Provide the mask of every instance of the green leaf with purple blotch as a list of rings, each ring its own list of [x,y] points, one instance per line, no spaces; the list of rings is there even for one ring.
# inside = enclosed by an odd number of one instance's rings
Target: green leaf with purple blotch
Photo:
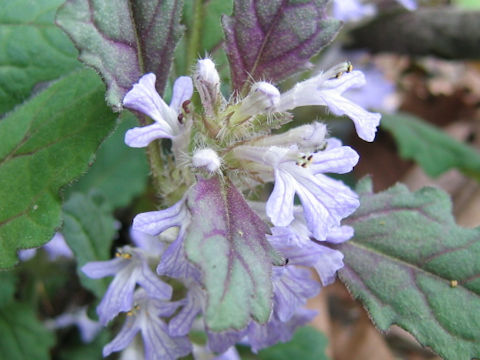
[[[226,39],[226,48],[231,68],[233,88],[240,91],[249,80],[264,80],[274,82],[278,82],[299,71],[306,69],[309,59],[333,40],[340,28],[341,22],[326,16],[326,7],[329,0],[235,0],[233,17],[224,16],[222,20]]]
[[[75,72],[54,83],[35,97],[17,108],[0,121],[0,132],[2,139],[0,143],[0,268],[13,266],[17,260],[16,254],[18,249],[38,247],[49,241],[61,224],[61,197],[59,193],[62,188],[87,170],[89,163],[93,162],[94,154],[102,141],[114,127],[116,117],[106,105],[103,99],[104,87],[97,74],[93,70],[84,69]]]
[[[230,181],[213,177],[208,180],[200,180],[190,191],[187,202],[192,218],[185,241],[185,247],[188,258],[203,271],[207,297],[205,320],[208,328],[212,331],[221,331],[231,329],[242,329],[253,319],[261,323],[266,323],[270,316],[272,304],[272,283],[271,279],[272,265],[284,265],[284,259],[274,251],[267,241],[265,235],[269,230],[267,226],[249,207],[242,196]]]
[[[120,0],[114,1],[92,0],[68,0],[57,12],[57,24],[70,36],[80,52],[80,60],[96,69],[102,76],[107,86],[106,100],[116,110],[120,110],[122,106],[122,100],[125,94],[144,73],[153,72],[157,77],[156,89],[162,94],[167,80],[172,61],[174,49],[183,32],[183,28],[180,23],[183,1],[179,0],[154,0],[150,1],[136,0]]]
[[[378,194],[373,194],[371,182],[368,178],[359,184],[361,207],[345,222],[355,227],[355,237],[338,247],[345,255],[345,266],[339,273],[340,278],[347,286],[352,294],[365,305],[377,327],[383,331],[396,324],[413,334],[420,343],[431,348],[446,359],[470,359],[480,356],[480,228],[468,229],[457,226],[451,213],[452,207],[448,195],[440,189],[426,188],[413,193],[400,184]]]

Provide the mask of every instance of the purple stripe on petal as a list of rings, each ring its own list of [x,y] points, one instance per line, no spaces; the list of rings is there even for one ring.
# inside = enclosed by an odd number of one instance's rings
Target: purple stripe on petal
[[[160,299],[167,300],[171,298],[172,292],[172,287],[166,283],[161,280],[158,276],[153,273],[148,264],[147,261],[143,261],[141,269],[141,276],[138,276],[137,283],[140,284],[150,297]]]
[[[326,150],[318,152],[313,155],[312,162],[309,167],[313,174],[324,173],[335,173],[342,174],[350,172],[357,163],[359,159],[359,155],[351,148],[347,146],[339,146],[341,147],[327,148]]]
[[[293,202],[295,191],[293,184],[296,182],[291,175],[285,172],[275,170],[275,181],[274,188],[266,204],[266,212],[275,226],[287,226],[294,220],[293,211]]]
[[[164,231],[169,228],[182,225],[186,219],[187,215],[186,210],[184,207],[184,198],[172,206],[164,210],[148,212],[139,214],[133,219],[133,228],[136,230],[141,231],[153,236],[157,236]]]
[[[122,350],[127,347],[134,338],[137,333],[140,329],[138,324],[133,317],[129,317],[124,325],[120,331],[117,335],[111,342],[104,346],[102,354],[105,358],[112,353],[118,351]]]

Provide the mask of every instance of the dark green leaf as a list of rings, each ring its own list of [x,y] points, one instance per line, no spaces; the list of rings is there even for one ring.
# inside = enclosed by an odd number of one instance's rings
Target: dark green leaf
[[[49,350],[54,344],[54,337],[42,324],[36,317],[32,307],[26,304],[12,302],[7,306],[0,309],[0,352],[2,359],[15,360],[46,360],[50,359]]]
[[[11,301],[15,292],[17,279],[16,274],[12,271],[0,271],[0,308],[2,307]]]
[[[327,344],[327,338],[320,332],[310,327],[302,327],[296,331],[291,341],[287,343],[280,343],[266,349],[262,350],[258,353],[258,358],[261,360],[291,360],[295,359],[310,360],[328,360],[327,356],[325,355],[325,351]]]
[[[78,342],[80,343],[66,347],[62,347],[59,356],[59,360],[103,360],[102,351],[103,347],[110,341],[111,337],[109,331],[103,330],[95,339],[93,342],[87,344]]]
[[[272,291],[271,274],[272,262],[283,265],[283,259],[274,251],[266,240],[265,235],[268,231],[268,227],[249,207],[241,195],[230,182],[224,183],[216,177],[206,180],[200,180],[191,190],[188,197],[188,205],[192,214],[192,219],[185,243],[185,247],[188,258],[202,270],[208,297],[205,318],[208,328],[213,331],[244,328],[252,318],[261,323],[267,323],[271,312]]]
[[[403,185],[397,185],[384,192],[373,194],[370,180],[364,180],[359,187],[361,206],[346,222],[355,227],[355,238],[339,246],[345,257],[345,266],[338,274],[354,296],[362,301],[376,325],[382,330],[386,330],[393,324],[397,324],[415,336],[420,343],[431,348],[446,359],[469,359],[480,356],[480,229],[466,229],[457,226],[451,214],[451,203],[446,193],[436,188],[428,188],[412,193]]]
[[[55,79],[80,65],[76,59],[77,51],[66,35],[54,25],[54,15],[57,8],[64,0],[44,0],[40,1],[22,0],[10,0],[2,2],[0,16],[0,114],[7,112],[27,98],[35,84]]]
[[[38,247],[50,240],[61,223],[61,202],[59,190],[85,171],[101,141],[108,135],[114,124],[114,115],[104,103],[104,87],[97,75],[92,70],[81,70],[73,73],[57,82],[0,121],[0,132],[2,140],[0,144],[0,267],[10,267],[16,263],[16,251],[21,248]]]
[[[442,131],[414,116],[405,114],[398,114],[394,115],[382,115],[381,127],[392,133],[398,145],[400,154],[403,158],[416,160],[429,176],[437,176],[452,168],[456,168],[480,180],[480,153],[468,146],[452,138]]]
[[[226,47],[231,69],[233,88],[240,91],[248,80],[263,80],[278,82],[299,71],[306,69],[309,59],[333,40],[340,28],[340,22],[326,16],[326,7],[329,0],[252,0],[235,0],[233,17],[224,16],[222,20],[226,38]]]
[[[102,261],[110,259],[110,249],[116,232],[115,227],[115,221],[110,212],[111,206],[98,194],[85,195],[80,193],[74,193],[63,206],[64,220],[64,225],[62,232],[66,241],[74,253],[77,261],[77,272],[83,285],[94,293],[99,298],[103,296],[110,280],[106,279],[90,279],[81,271],[81,267],[88,262],[95,261]]]
[[[150,1],[136,0],[120,0],[114,1],[92,0],[68,0],[57,12],[57,22],[70,36],[80,51],[80,60],[98,70],[104,79],[107,86],[106,101],[118,111],[122,108],[122,100],[125,94],[144,73],[153,72],[157,77],[157,89],[162,95],[168,76],[175,46],[182,34],[183,29],[180,23],[183,0],[154,0]]]
[[[95,163],[81,179],[70,188],[68,189],[69,193],[80,192],[87,194],[92,189],[99,189],[105,196],[109,204],[114,208],[126,206],[130,203],[133,197],[137,196],[144,191],[147,184],[149,169],[144,149],[136,149],[128,147],[124,142],[124,136],[126,131],[130,128],[136,126],[136,121],[133,115],[128,112],[124,112],[120,118],[121,122],[112,134],[101,146],[96,155]]]

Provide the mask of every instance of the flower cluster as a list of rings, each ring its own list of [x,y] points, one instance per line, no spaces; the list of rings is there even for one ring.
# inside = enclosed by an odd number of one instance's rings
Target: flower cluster
[[[246,95],[235,94],[227,101],[220,91],[220,78],[211,59],[203,59],[198,62],[193,78],[181,77],[174,83],[172,99],[169,106],[155,91],[155,74],[145,74],[126,95],[123,102],[125,107],[143,113],[153,120],[152,124],[128,130],[125,137],[126,145],[143,148],[156,139],[170,139],[171,147],[168,160],[182,170],[182,177],[172,177],[184,194],[177,195],[176,203],[170,207],[137,215],[133,222],[132,238],[135,245],[117,249],[116,258],[110,261],[89,263],[82,270],[91,278],[114,277],[103,299],[97,309],[101,323],[105,325],[122,312],[126,314],[125,324],[114,340],[105,346],[104,355],[127,348],[132,351],[132,341],[138,332],[142,335],[144,347],[137,350],[148,359],[175,359],[190,353],[219,354],[219,359],[238,359],[233,345],[238,342],[249,344],[254,352],[278,342],[289,340],[297,327],[310,321],[316,313],[303,308],[307,300],[317,294],[322,286],[334,281],[336,271],[343,266],[341,252],[329,246],[346,241],[353,236],[353,229],[342,224],[342,220],[354,212],[359,205],[358,195],[340,181],[330,178],[327,174],[343,174],[351,171],[358,161],[358,154],[339,140],[328,136],[326,125],[317,121],[275,134],[270,132],[293,119],[288,110],[307,105],[325,105],[334,115],[345,115],[352,119],[358,135],[366,141],[373,141],[381,115],[369,112],[343,95],[348,89],[365,85],[364,73],[353,70],[351,63],[345,62],[302,82],[282,94],[274,85],[267,82],[254,82]],[[226,179],[244,194],[273,181],[273,190],[265,201],[248,201],[248,206],[257,217],[270,226],[270,232],[264,234],[268,244],[285,259],[284,265],[271,267],[271,286],[273,293],[270,318],[265,324],[252,320],[243,328],[217,332],[210,330],[204,319],[209,296],[205,286],[205,274],[187,255],[184,244],[188,234],[197,230],[191,227],[193,216],[188,197],[198,180],[212,178]],[[192,345],[187,336],[192,329],[203,329],[208,339],[205,346]],[[195,86],[199,96],[202,110],[196,112],[191,101]],[[172,301],[172,286],[182,289],[180,300]],[[315,281],[307,267],[315,269],[322,282]],[[294,204],[297,195],[300,205]],[[171,194],[161,194],[171,199]]]

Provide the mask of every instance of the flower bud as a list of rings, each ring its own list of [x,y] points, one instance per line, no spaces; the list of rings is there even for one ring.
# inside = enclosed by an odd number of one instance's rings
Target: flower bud
[[[192,159],[192,163],[195,168],[202,168],[207,170],[208,172],[213,173],[219,169],[221,165],[221,160],[215,151],[209,148],[205,148],[203,149],[197,150],[194,154]]]
[[[195,85],[199,93],[203,107],[207,116],[214,116],[222,103],[222,96],[220,92],[220,78],[218,73],[212,60],[208,58],[197,61],[194,79]]]

